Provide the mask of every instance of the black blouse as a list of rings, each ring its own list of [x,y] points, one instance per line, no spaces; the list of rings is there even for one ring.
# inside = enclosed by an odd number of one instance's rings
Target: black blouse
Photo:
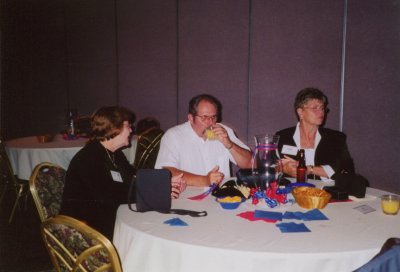
[[[134,167],[130,164],[121,150],[115,152],[107,151],[103,145],[97,141],[89,141],[73,158],[67,170],[63,196],[60,213],[74,217],[85,222],[112,240],[115,221],[116,211],[119,205],[126,203],[128,198],[128,192],[132,177],[135,172]],[[123,181],[115,181],[116,178],[120,174]],[[114,171],[114,178],[111,172]]]

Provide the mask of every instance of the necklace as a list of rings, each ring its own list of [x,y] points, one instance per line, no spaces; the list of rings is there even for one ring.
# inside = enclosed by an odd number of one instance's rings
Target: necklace
[[[105,148],[106,152],[108,156],[108,157],[115,168],[117,168],[117,165],[115,163],[115,154],[113,153],[112,152],[111,156],[107,148]]]

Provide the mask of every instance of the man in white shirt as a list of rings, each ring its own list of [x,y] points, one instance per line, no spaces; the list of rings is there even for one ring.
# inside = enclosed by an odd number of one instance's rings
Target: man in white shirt
[[[251,168],[251,153],[249,148],[236,137],[232,129],[220,123],[222,112],[222,106],[218,99],[208,94],[204,94],[193,97],[189,103],[188,121],[182,124],[167,130],[162,139],[155,168],[165,168],[172,172],[173,176],[183,173],[187,184],[193,186],[208,186],[213,183],[220,183],[224,177],[230,175],[230,167],[229,162],[235,163],[239,168]],[[214,135],[214,139],[207,137],[207,133]],[[205,132],[209,128],[212,132]]]

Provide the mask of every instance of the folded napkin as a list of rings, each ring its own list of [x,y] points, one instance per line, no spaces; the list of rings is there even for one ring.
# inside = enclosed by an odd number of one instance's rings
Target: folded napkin
[[[299,224],[292,222],[288,222],[290,223],[280,223],[275,225],[280,229],[280,230],[282,233],[299,232],[311,232],[311,230],[307,228],[304,224],[305,223],[299,223]]]
[[[306,212],[285,212],[282,217],[284,218],[282,219],[294,219],[307,221],[322,220],[330,220],[318,209],[314,209]]]
[[[173,218],[168,220],[167,220],[163,223],[166,224],[167,224],[171,226],[188,226],[188,224],[179,218]]]
[[[246,211],[238,214],[236,215],[242,218],[246,219],[250,221],[262,221],[270,223],[274,223],[278,220],[273,220],[262,218],[255,218],[254,216],[254,212],[250,211]]]
[[[282,221],[282,213],[280,212],[273,212],[269,211],[255,210],[254,215],[255,218],[265,219],[272,220]]]

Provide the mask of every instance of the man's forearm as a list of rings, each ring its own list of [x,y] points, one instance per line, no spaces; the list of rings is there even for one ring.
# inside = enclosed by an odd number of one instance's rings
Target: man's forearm
[[[251,162],[252,159],[252,155],[250,151],[243,148],[232,142],[232,146],[229,150],[234,158],[239,168],[250,168],[252,167]]]
[[[174,176],[178,175],[182,173],[184,174],[183,177],[185,179],[188,186],[192,186],[205,187],[210,185],[209,180],[208,182],[207,176],[198,175],[188,172],[172,167],[163,167],[171,172],[172,176]]]

